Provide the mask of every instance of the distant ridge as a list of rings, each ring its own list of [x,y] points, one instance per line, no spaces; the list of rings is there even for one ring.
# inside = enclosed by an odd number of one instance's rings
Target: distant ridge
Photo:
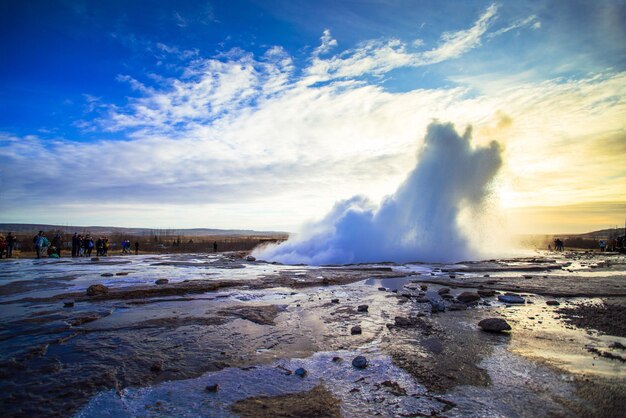
[[[286,232],[276,231],[267,231],[224,229],[196,228],[183,229],[167,228],[132,228],[105,226],[76,226],[58,225],[40,224],[0,223],[0,231],[5,233],[11,231],[16,234],[35,233],[40,230],[48,231],[53,230],[60,230],[66,233],[79,233],[88,232],[92,234],[100,234],[104,235],[115,234],[124,234],[136,236],[168,235],[173,236],[179,235],[184,236],[266,236],[270,237],[277,236],[285,236],[290,235]]]

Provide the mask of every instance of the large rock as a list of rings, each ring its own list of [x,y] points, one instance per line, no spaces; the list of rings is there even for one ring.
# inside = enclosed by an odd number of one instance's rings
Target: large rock
[[[504,319],[498,318],[489,318],[481,320],[478,324],[483,331],[496,333],[511,330],[510,325]]]
[[[493,290],[481,290],[483,289],[477,291],[477,293],[482,297],[491,297],[495,296],[496,292]]]
[[[469,303],[477,301],[481,299],[480,295],[478,293],[470,292],[464,292],[457,296],[457,300],[464,303]]]
[[[506,293],[508,294],[498,296],[498,300],[502,302],[509,303],[517,304],[521,304],[525,303],[525,299],[518,295],[510,293]]]
[[[100,284],[96,284],[89,286],[86,292],[88,296],[95,296],[104,294],[108,293],[109,289],[105,286]]]
[[[354,367],[359,369],[363,369],[367,367],[368,363],[367,359],[363,356],[356,356],[352,361],[353,368]]]

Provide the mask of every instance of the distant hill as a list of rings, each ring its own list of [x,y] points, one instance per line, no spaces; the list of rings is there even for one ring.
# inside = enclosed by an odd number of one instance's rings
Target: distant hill
[[[565,235],[571,237],[575,237],[589,239],[606,239],[611,237],[615,237],[617,235],[624,235],[624,228],[616,228],[618,229],[613,228],[605,229],[586,233],[578,234],[573,234]]]
[[[197,236],[249,236],[266,237],[287,236],[287,232],[276,231],[230,230],[202,228],[180,229],[150,228],[129,228],[106,226],[72,226],[40,224],[20,224],[0,223],[0,231],[5,233],[11,231],[16,234],[36,233],[40,230],[46,231],[59,230],[70,234],[76,232],[80,233],[87,232],[98,235],[124,234],[134,236],[177,236],[177,235],[190,237]]]

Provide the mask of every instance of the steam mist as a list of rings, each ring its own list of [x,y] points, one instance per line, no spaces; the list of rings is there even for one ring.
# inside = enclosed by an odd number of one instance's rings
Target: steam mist
[[[277,245],[263,248],[254,253],[258,258],[289,264],[309,264],[313,265],[392,261],[398,262],[421,261],[439,262],[456,261],[472,258],[476,253],[459,223],[460,212],[469,210],[469,214],[479,209],[488,193],[488,186],[502,164],[500,145],[494,141],[488,147],[472,148],[471,143],[471,127],[461,136],[455,131],[453,124],[433,122],[429,125],[417,165],[394,193],[384,199],[378,207],[365,197],[358,196],[336,203],[332,210],[321,220],[306,227],[298,237]]]

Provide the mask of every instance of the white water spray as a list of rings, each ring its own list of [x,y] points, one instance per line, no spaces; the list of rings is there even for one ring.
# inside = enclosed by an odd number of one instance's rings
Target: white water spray
[[[332,210],[322,219],[308,226],[294,239],[255,251],[255,256],[262,259],[290,264],[309,264],[314,265],[359,263],[388,261],[401,262],[417,261],[438,262],[458,261],[475,257],[476,251],[459,222],[459,213],[467,209],[471,212],[481,207],[488,193],[488,187],[502,164],[500,145],[495,141],[485,147],[471,147],[471,127],[460,137],[451,123],[434,122],[429,125],[417,164],[395,193],[385,198],[378,207],[365,197],[358,196],[336,203]]]

